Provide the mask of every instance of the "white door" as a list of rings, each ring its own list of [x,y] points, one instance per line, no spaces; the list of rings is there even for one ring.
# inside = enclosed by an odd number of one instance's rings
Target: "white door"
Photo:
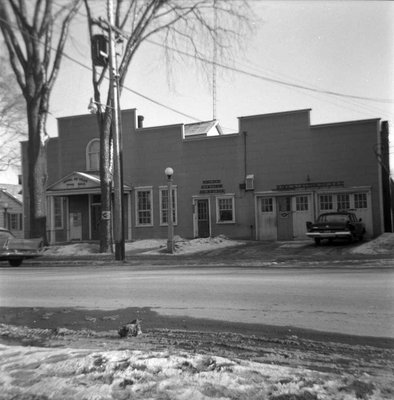
[[[293,237],[298,240],[307,239],[306,232],[306,222],[310,221],[313,222],[314,220],[313,210],[312,195],[298,195],[293,197],[293,201],[292,208],[294,210],[293,215]]]
[[[272,197],[259,197],[257,203],[258,223],[257,240],[277,240],[277,227],[276,204],[276,200]]]
[[[70,213],[70,239],[71,241],[76,240],[78,241],[82,240],[82,213],[80,212],[73,212],[75,213]]]

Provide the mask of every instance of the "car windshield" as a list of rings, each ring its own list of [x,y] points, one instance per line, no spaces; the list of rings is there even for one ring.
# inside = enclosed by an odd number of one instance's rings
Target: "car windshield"
[[[326,214],[320,216],[318,222],[340,223],[345,223],[349,221],[349,216],[345,214]]]

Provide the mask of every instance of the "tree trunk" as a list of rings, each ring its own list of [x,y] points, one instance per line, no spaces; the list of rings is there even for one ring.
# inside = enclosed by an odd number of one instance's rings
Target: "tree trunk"
[[[40,113],[40,106],[38,102],[32,100],[27,102],[28,120],[28,133],[29,137],[28,152],[28,162],[29,166],[28,177],[28,183],[30,202],[29,206],[30,212],[30,227],[28,235],[31,238],[42,237],[47,245],[46,216],[46,192],[47,172],[46,149],[46,144],[44,140],[45,134],[42,130],[44,129]]]

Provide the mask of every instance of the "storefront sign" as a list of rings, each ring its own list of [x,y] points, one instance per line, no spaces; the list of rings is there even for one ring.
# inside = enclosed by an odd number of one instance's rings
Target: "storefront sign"
[[[225,193],[225,191],[221,182],[221,180],[203,180],[201,186],[200,190],[200,194],[206,194],[221,193]]]
[[[74,175],[74,176],[68,178],[62,181],[62,185],[63,184],[65,188],[75,188],[84,187],[88,184],[89,180],[86,178]]]
[[[276,186],[276,190],[280,191],[299,190],[314,189],[325,188],[340,187],[344,187],[344,181],[332,181],[328,182],[310,182],[294,184],[286,184],[278,185]]]

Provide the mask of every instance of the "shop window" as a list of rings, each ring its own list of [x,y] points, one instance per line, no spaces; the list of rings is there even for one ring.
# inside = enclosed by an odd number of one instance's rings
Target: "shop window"
[[[86,150],[86,163],[87,163],[86,167],[87,171],[97,171],[99,170],[100,150],[100,140],[98,139],[92,139],[88,144]]]
[[[152,188],[146,189],[148,188],[141,188],[136,190],[136,226],[152,226],[153,224],[152,199]]]
[[[168,197],[168,189],[169,188],[165,187],[159,189],[160,205],[160,224],[163,225],[168,225],[168,204],[169,206]],[[173,224],[177,225],[177,192],[176,187],[172,187],[172,202],[173,220]]]
[[[273,199],[271,198],[262,198],[261,201],[261,212],[265,213],[272,212],[273,212]]]
[[[308,196],[296,196],[296,211],[308,211]]]
[[[216,205],[217,223],[234,223],[235,221],[234,208],[234,197],[232,196],[221,196],[216,198]]]
[[[365,193],[355,193],[354,196],[354,207],[357,209],[367,208],[368,207],[367,202],[367,194]]]
[[[63,223],[64,225],[63,216],[63,197],[54,197],[53,201],[54,209],[54,228],[57,229],[63,229]]]
[[[321,195],[319,196],[320,210],[333,210],[333,204],[332,195]]]
[[[338,194],[337,197],[337,206],[338,210],[346,210],[350,209],[350,199],[349,194]]]
[[[13,230],[22,230],[22,214],[20,213],[8,213],[8,229]]]

